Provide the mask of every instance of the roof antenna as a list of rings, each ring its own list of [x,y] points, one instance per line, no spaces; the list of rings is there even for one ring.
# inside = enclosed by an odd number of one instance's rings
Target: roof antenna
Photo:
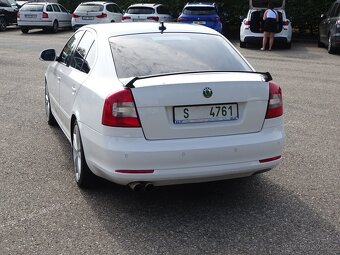
[[[165,25],[164,27],[164,23],[163,20],[160,24],[159,29],[161,32],[162,35],[163,33],[166,29]]]

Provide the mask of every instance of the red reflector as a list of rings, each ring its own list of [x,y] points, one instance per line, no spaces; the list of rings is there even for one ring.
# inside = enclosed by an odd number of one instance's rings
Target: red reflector
[[[80,16],[74,13],[72,15],[73,18],[79,18]]]
[[[49,13],[43,12],[42,14],[42,18],[48,18],[49,17],[48,14]]]
[[[289,24],[289,21],[287,20],[285,21],[283,21],[283,25],[286,26],[290,25]]]
[[[100,14],[102,15],[98,15],[95,17],[100,18],[106,18],[107,16],[107,14],[105,13]]]
[[[154,170],[116,170],[115,172],[119,173],[132,174],[147,174],[154,173]]]
[[[122,20],[131,19],[131,17],[127,16],[122,16]]]
[[[259,160],[260,163],[265,163],[277,160],[281,158],[281,154],[280,156],[278,156],[270,158]]]

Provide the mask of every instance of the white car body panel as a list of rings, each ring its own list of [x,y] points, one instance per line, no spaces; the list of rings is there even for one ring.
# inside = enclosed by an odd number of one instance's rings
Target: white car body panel
[[[101,125],[104,102],[107,96],[123,89],[123,84],[117,77],[115,70],[108,38],[116,35],[137,33],[157,30],[160,24],[144,23],[137,27],[130,23],[115,24],[109,24],[83,27],[78,31],[91,30],[96,35],[97,49],[97,57],[94,67],[89,74],[81,73],[70,66],[68,71],[60,64],[53,62],[49,65],[45,76],[51,100],[52,112],[67,137],[71,141],[71,118],[77,118],[82,139],[86,161],[91,171],[97,175],[119,184],[125,185],[137,181],[148,181],[156,185],[163,185],[209,181],[248,176],[263,170],[268,170],[276,166],[281,162],[281,158],[261,164],[258,160],[281,156],[285,138],[282,116],[271,119],[264,119],[268,100],[268,83],[255,74],[216,73],[203,75],[186,74],[164,78],[155,78],[136,81],[135,86],[131,90],[135,98],[137,110],[141,116],[142,128],[120,128]],[[194,96],[185,98],[185,94],[189,93],[190,83],[197,83],[197,91],[201,93],[202,87],[211,86],[217,92],[210,102],[226,101],[220,95],[227,93],[227,101],[244,102],[250,106],[244,120],[237,122],[203,123],[194,128],[192,124],[175,129],[171,123],[166,126],[166,120],[159,120],[159,116],[152,114],[154,105],[164,109],[164,105],[182,104],[205,104],[204,98],[200,100]],[[168,32],[197,32],[222,36],[218,33],[206,27],[182,24],[166,24]],[[126,174],[114,172],[121,169],[151,169],[155,172],[151,174]],[[63,72],[59,83],[55,81],[57,72]],[[161,97],[165,90],[169,97]],[[75,84],[76,92],[71,89]],[[170,89],[178,86],[179,90]],[[236,129],[233,125],[240,125]],[[222,132],[223,127],[227,130]],[[250,125],[241,126],[246,123]]]

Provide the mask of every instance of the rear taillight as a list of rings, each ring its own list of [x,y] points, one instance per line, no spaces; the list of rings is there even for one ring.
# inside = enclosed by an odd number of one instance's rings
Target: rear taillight
[[[269,97],[267,111],[266,115],[266,119],[275,118],[283,115],[283,105],[282,92],[280,87],[274,82],[270,81],[269,84]]]
[[[100,13],[102,14],[95,16],[98,18],[106,18],[107,16],[107,14],[105,13]]]
[[[149,20],[153,20],[157,22],[159,21],[159,17],[157,16],[151,16],[146,18]]]
[[[17,19],[20,19],[20,12],[17,12]]]
[[[126,16],[122,16],[122,20],[132,19],[130,18],[132,17]]]
[[[244,22],[243,20],[244,25],[250,25],[250,21],[245,19]]]
[[[106,98],[103,109],[102,120],[102,124],[106,126],[121,127],[139,127],[141,126],[135,105],[131,90],[129,89],[125,89],[111,95]]]
[[[283,20],[283,26],[288,26],[289,24],[289,20],[285,20],[284,22]]]
[[[184,18],[180,18],[180,16],[177,20],[177,22],[185,21],[189,19]]]
[[[42,14],[42,18],[48,18],[49,17],[48,14],[49,13],[43,12]]]
[[[75,13],[73,13],[72,16],[74,18],[79,18],[80,16]]]

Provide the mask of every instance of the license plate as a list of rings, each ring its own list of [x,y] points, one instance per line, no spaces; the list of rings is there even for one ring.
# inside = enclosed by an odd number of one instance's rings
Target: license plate
[[[207,23],[204,21],[193,21],[194,24],[204,25]]]
[[[173,108],[174,118],[174,124],[200,123],[205,122],[229,121],[237,120],[239,119],[238,108],[238,103],[232,103],[230,104],[221,104],[209,105],[193,106],[175,107]]]
[[[37,15],[27,15],[29,14],[25,15],[25,18],[37,18]]]
[[[85,20],[94,20],[94,17],[92,16],[83,16],[82,19]]]
[[[143,22],[147,20],[144,19],[133,19],[133,22]]]

